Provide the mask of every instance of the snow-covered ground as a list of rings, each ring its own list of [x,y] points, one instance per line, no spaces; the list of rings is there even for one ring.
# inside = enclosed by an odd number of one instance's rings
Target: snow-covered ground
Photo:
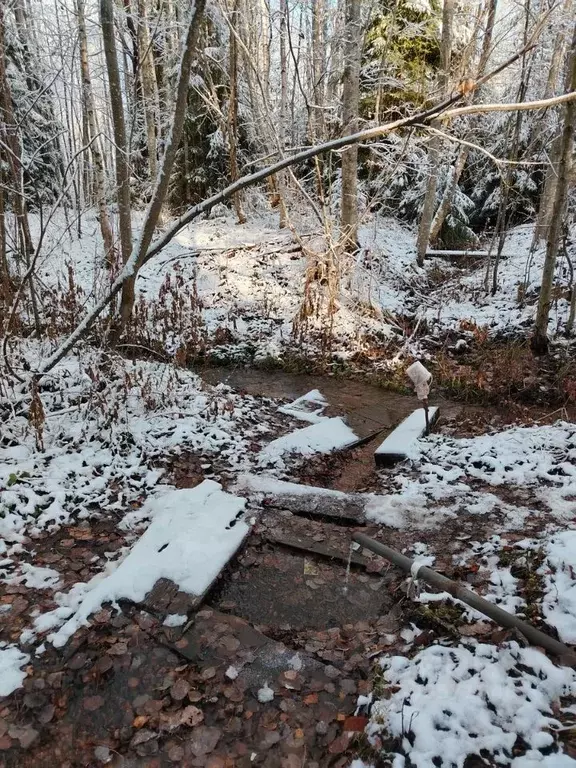
[[[225,359],[237,357],[278,358],[289,346],[296,347],[293,324],[302,307],[308,259],[295,247],[296,241],[289,230],[278,230],[275,214],[261,212],[250,217],[247,223],[238,226],[230,213],[223,212],[185,227],[172,242],[140,271],[137,286],[139,301],[138,329],[142,337],[162,345],[169,356],[182,346],[205,343]],[[532,233],[530,224],[509,232],[498,274],[498,291],[494,297],[485,294],[485,265],[471,269],[440,259],[428,259],[423,270],[415,264],[415,232],[392,219],[375,216],[361,226],[359,235],[362,248],[355,260],[343,268],[333,319],[334,352],[343,357],[368,349],[379,340],[403,332],[395,319],[404,314],[426,320],[429,332],[462,331],[471,323],[495,332],[526,332],[534,316],[536,294],[544,256],[542,249],[529,256]],[[46,235],[37,273],[46,286],[69,290],[69,264],[73,269],[76,303],[87,308],[105,290],[109,277],[101,262],[99,226],[93,214],[85,214],[81,239],[66,229],[64,220],[56,216]],[[327,248],[314,221],[302,224],[303,242],[309,252],[319,254]],[[307,316],[310,333],[300,341],[300,349],[311,354],[316,347],[315,335],[321,332],[326,318]],[[566,318],[568,303],[562,297],[554,304],[550,324],[554,329]],[[526,282],[526,305],[518,306],[519,286]],[[557,268],[560,281],[565,282],[563,263]]]

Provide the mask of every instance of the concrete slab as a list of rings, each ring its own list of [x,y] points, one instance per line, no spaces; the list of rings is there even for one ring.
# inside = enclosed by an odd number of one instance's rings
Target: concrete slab
[[[419,408],[398,425],[384,440],[375,452],[375,461],[378,466],[390,466],[405,459],[410,446],[418,439],[424,435],[426,428],[424,408]],[[439,408],[432,405],[429,409],[429,419],[431,427],[439,417]]]

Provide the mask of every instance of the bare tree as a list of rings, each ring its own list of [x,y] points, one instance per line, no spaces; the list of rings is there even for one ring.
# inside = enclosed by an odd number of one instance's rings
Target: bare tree
[[[419,225],[417,240],[417,262],[419,266],[423,266],[424,260],[430,237],[436,203],[441,140],[438,135],[433,135],[430,140],[429,151],[429,173]],[[444,0],[443,6],[441,52],[441,65],[438,80],[441,94],[445,94],[449,80],[452,45],[452,31],[454,11],[454,0]]]
[[[130,184],[130,173],[121,84],[119,72],[114,26],[114,19],[113,0],[100,0],[100,17],[109,85],[115,145],[116,175],[120,236],[123,263],[128,262],[132,249],[131,203]]]
[[[82,84],[82,102],[84,131],[83,140],[84,145],[89,146],[94,165],[93,183],[99,218],[100,229],[104,246],[105,261],[109,268],[114,267],[114,239],[106,199],[104,163],[96,117],[96,109],[89,64],[84,0],[76,0],[76,9],[80,55],[80,64]],[[86,179],[85,186],[90,186]]]
[[[551,220],[558,174],[558,166],[561,156],[561,135],[560,130],[551,143],[549,157],[549,162],[541,195],[539,208],[535,231],[536,242],[541,242],[547,238]],[[552,96],[557,90],[561,65],[564,58],[568,41],[568,21],[571,17],[573,0],[565,0],[562,9],[563,23],[555,39],[553,51],[550,61],[544,99]]]
[[[540,353],[546,352],[548,348],[548,326],[552,295],[553,280],[565,214],[567,196],[570,179],[576,122],[576,102],[566,102],[563,129],[561,137],[558,167],[558,175],[551,218],[547,236],[546,253],[533,337],[530,344],[534,351]],[[576,91],[576,26],[575,24],[567,66],[566,89],[569,93]]]
[[[137,30],[138,52],[138,59],[142,89],[143,104],[146,127],[146,141],[151,184],[155,181],[157,174],[157,123],[159,119],[159,111],[158,92],[152,43],[149,32],[146,5],[146,0],[138,0],[138,23]]]
[[[361,0],[346,0],[345,9],[345,27],[343,87],[342,100],[342,123],[344,136],[356,133],[358,129],[358,120],[360,85],[360,67],[362,48],[361,19]],[[358,145],[354,144],[342,152],[341,159],[342,176],[341,185],[341,215],[340,219],[341,243],[345,250],[353,252],[357,247],[358,209],[357,188],[358,166]]]
[[[238,25],[239,0],[232,0],[232,9],[230,15],[230,23],[232,30],[229,47],[229,81],[228,128],[230,175],[232,183],[239,178],[238,157],[238,47],[236,33]],[[246,217],[243,210],[241,196],[239,192],[233,196],[233,202],[239,224],[246,223]]]

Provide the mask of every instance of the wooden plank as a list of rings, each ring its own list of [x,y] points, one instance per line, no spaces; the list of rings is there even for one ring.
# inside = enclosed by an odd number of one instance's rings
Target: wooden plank
[[[375,461],[378,466],[389,466],[405,459],[408,451],[413,442],[423,436],[426,430],[425,413],[423,408],[419,408],[398,425],[386,438],[375,452]],[[439,416],[439,408],[432,405],[429,409],[429,419],[431,427],[436,422]]]
[[[277,544],[292,549],[309,553],[332,560],[336,559],[341,561],[345,564],[348,562],[349,554],[332,549],[307,538],[299,537],[298,538],[275,534],[268,534],[266,538],[273,544]],[[351,563],[361,567],[365,567],[369,561],[364,557],[353,552],[351,559]]]
[[[364,524],[365,520],[364,508],[365,502],[361,495],[355,494],[346,495],[341,497],[333,495],[311,494],[297,495],[277,495],[267,499],[266,506],[277,509],[285,509],[296,515],[307,518],[325,520],[345,525]]]

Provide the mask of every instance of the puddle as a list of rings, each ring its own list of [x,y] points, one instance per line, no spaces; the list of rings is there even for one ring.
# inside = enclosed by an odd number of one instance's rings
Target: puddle
[[[249,568],[240,568],[222,584],[217,595],[212,596],[211,603],[217,609],[227,608],[235,614],[257,625],[265,625],[277,628],[287,625],[296,630],[309,629],[322,629],[375,619],[388,611],[393,601],[385,587],[383,579],[351,569],[346,592],[344,593],[346,566],[328,565],[314,560],[314,573],[304,574],[308,558],[278,548],[260,563]]]
[[[199,370],[201,377],[211,384],[223,383],[235,389],[249,394],[293,400],[317,388],[328,400],[331,415],[345,415],[350,426],[361,439],[380,429],[384,429],[383,436],[419,406],[416,396],[392,392],[361,381],[345,380],[324,376],[286,373],[282,371],[262,371],[258,369],[216,367]],[[469,418],[482,413],[488,418],[497,414],[504,417],[503,409],[485,406],[464,404],[435,396],[433,391],[429,404],[441,407],[441,421]]]

